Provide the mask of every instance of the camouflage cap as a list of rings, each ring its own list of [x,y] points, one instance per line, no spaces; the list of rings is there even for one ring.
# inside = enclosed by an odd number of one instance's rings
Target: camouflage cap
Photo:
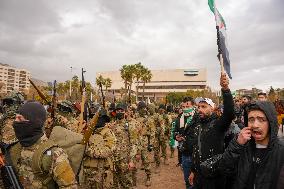
[[[159,106],[159,110],[160,109],[166,110],[166,106],[164,104],[160,104]]]
[[[139,111],[139,110],[147,107],[145,102],[144,101],[140,101],[137,106],[137,111]]]
[[[118,109],[127,110],[127,105],[123,103],[119,103],[117,104],[115,109],[118,110]]]

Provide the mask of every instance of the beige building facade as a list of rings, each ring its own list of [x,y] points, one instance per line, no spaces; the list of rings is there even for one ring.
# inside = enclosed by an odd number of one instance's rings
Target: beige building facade
[[[151,101],[161,100],[161,99],[165,98],[168,93],[173,92],[185,92],[188,90],[201,90],[206,88],[207,82],[207,71],[204,67],[203,69],[182,69],[160,70],[150,70],[153,76],[150,82],[145,84],[144,96]],[[101,75],[104,78],[110,78],[112,81],[112,85],[110,89],[108,94],[111,94],[113,92],[116,98],[122,98],[122,89],[125,88],[124,83],[120,75],[120,71],[112,71],[110,72],[101,72],[97,73],[97,77]],[[138,81],[138,83],[134,81],[132,87],[132,92],[134,96],[136,89],[137,84],[138,86],[138,96],[140,101],[143,93],[143,83]]]
[[[12,67],[9,65],[0,63],[0,82],[2,86],[1,90],[2,91],[0,92],[5,94],[15,90],[16,91],[23,92],[29,89],[30,88],[30,84],[29,79],[31,76],[30,72],[24,69],[20,69]]]

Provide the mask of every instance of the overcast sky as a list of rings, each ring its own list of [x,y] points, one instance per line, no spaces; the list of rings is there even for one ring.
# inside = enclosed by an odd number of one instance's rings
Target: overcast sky
[[[80,70],[83,66],[87,70],[86,79],[94,83],[96,72],[119,70],[123,64],[132,64],[140,62],[151,69],[198,68],[208,68],[208,84],[214,88],[218,89],[220,67],[216,57],[217,52],[215,20],[207,5],[207,0],[70,0],[0,0],[0,62],[27,69],[31,71],[33,77],[46,81],[54,80],[65,81],[71,77],[70,65],[74,68],[72,74],[80,74]],[[227,32],[231,63],[232,76],[231,89],[256,87],[266,89],[271,85],[284,88],[284,0],[216,0],[217,5],[227,24]]]

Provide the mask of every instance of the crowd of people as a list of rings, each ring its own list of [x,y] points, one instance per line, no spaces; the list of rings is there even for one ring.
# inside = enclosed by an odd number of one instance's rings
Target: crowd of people
[[[268,101],[265,93],[258,93],[258,99],[254,100],[249,96],[244,96],[240,99],[233,98],[229,86],[229,81],[226,74],[221,74],[220,83],[222,94],[222,108],[214,103],[211,99],[202,97],[197,98],[187,97],[177,106],[140,102],[133,104],[121,102],[109,103],[106,108],[101,104],[92,103],[83,115],[79,107],[67,101],[58,102],[54,112],[50,113],[50,108],[36,101],[24,101],[23,97],[19,94],[2,99],[0,126],[1,156],[0,160],[1,168],[1,179],[0,188],[23,188],[27,189],[74,188],[106,189],[119,188],[137,188],[137,179],[143,179],[145,186],[151,188],[153,174],[157,174],[161,171],[162,165],[169,166],[169,158],[174,158],[175,148],[178,153],[177,166],[181,167],[184,177],[185,189],[284,189],[284,153],[283,128],[277,119],[277,113],[273,104]],[[138,178],[137,173],[140,163],[145,174],[143,178]],[[170,155],[166,152],[169,147]],[[154,166],[150,165],[153,160]]]

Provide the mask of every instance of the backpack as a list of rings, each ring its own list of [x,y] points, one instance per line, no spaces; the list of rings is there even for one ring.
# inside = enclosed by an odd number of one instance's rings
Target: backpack
[[[49,149],[52,153],[55,147],[59,147],[63,149],[68,156],[69,161],[78,182],[79,184],[80,182],[79,178],[81,178],[82,172],[81,167],[85,150],[86,145],[81,144],[83,137],[81,134],[71,131],[60,126],[54,127],[49,139],[45,142],[39,145],[39,147],[34,153],[32,159],[32,168],[33,172],[42,182],[44,186],[43,187],[47,189],[54,189],[58,188],[52,177],[49,173],[50,168],[52,163],[52,156],[45,154]],[[20,144],[21,143],[17,143],[12,145],[9,149],[12,164],[16,169],[17,162],[19,161],[22,148]]]

